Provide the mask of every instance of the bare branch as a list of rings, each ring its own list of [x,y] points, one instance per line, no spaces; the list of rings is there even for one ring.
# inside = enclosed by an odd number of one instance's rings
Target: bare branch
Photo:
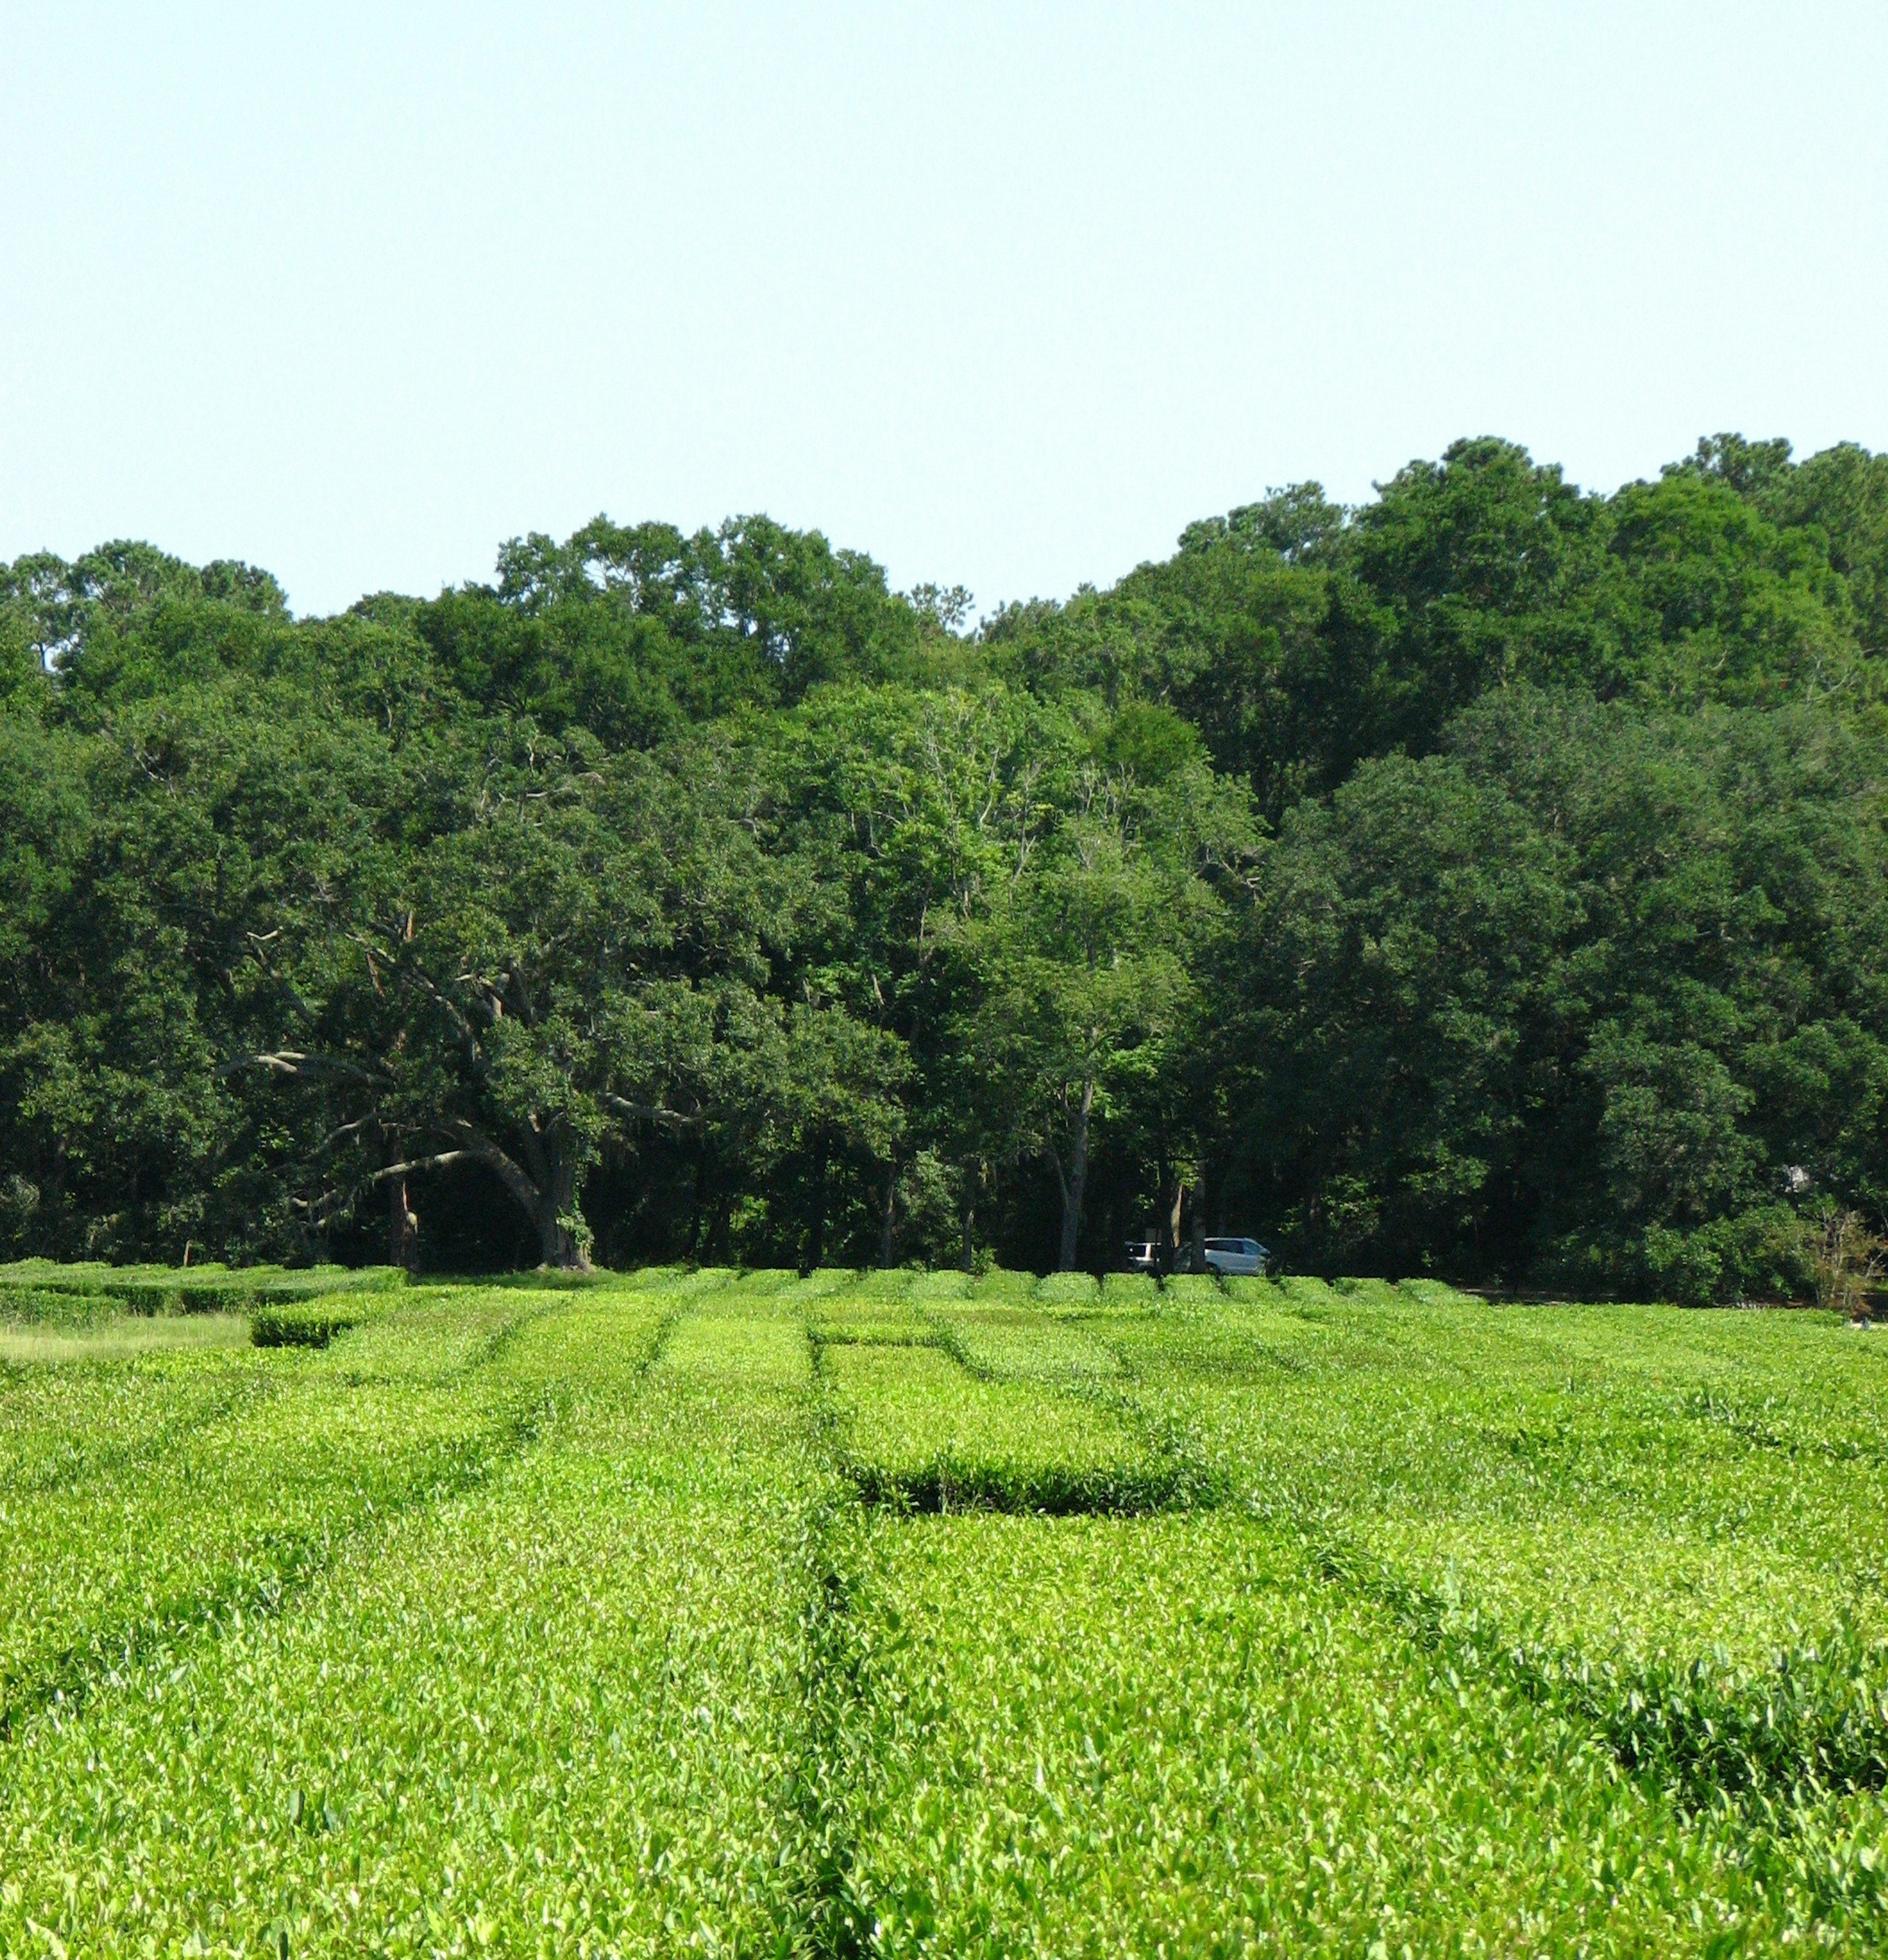
[[[264,1052],[233,1058],[218,1067],[215,1079],[223,1080],[248,1068],[259,1067],[291,1078],[323,1074],[338,1076],[378,1086],[387,1086],[388,1080],[384,1075],[342,1058],[289,1050]]]
[[[472,1149],[463,1148],[440,1153],[387,1166],[371,1174],[364,1182],[370,1185],[395,1178],[441,1167],[462,1160],[483,1159],[484,1153]]]
[[[707,1119],[705,1112],[683,1112],[656,1104],[636,1102],[612,1094],[604,1099],[616,1112],[635,1120],[650,1122],[676,1134],[698,1133],[705,1128]]]

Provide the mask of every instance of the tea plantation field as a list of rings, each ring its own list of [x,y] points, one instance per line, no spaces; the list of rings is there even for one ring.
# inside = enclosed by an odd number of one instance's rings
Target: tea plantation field
[[[452,1287],[350,1277],[12,1267],[0,1286],[0,1953],[78,1955],[1611,1955],[1866,1950],[1888,1943],[1888,1338],[1813,1315],[1492,1306],[1427,1284],[1116,1281],[705,1271]]]

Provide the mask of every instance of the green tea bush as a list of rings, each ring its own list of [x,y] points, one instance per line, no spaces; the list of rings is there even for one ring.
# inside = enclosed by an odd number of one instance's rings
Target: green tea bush
[[[288,1347],[326,1348],[335,1338],[359,1325],[359,1316],[327,1305],[259,1307],[250,1317],[250,1338],[259,1348]]]
[[[30,1258],[0,1264],[0,1290],[16,1287],[38,1288],[59,1293],[102,1294],[108,1291],[114,1278],[141,1278],[170,1269],[140,1266],[114,1267],[103,1262],[60,1262],[43,1258]]]
[[[626,1312],[532,1322],[508,1344],[501,1367],[511,1392],[550,1391],[553,1407],[535,1442],[487,1481],[355,1538],[288,1613],[244,1621],[130,1667],[110,1692],[43,1720],[10,1763],[0,1818],[0,1949],[40,1943],[43,1927],[74,1956],[156,1943],[161,1951],[320,1953],[791,1952],[800,1940],[820,1879],[815,1812],[795,1792],[810,1754],[803,1534],[822,1489],[798,1393],[682,1347],[680,1367],[647,1365],[657,1318]],[[753,1321],[718,1322],[751,1360]]]
[[[1100,1292],[1101,1304],[1109,1310],[1154,1310],[1158,1305],[1158,1284],[1152,1274],[1145,1273],[1110,1273],[1102,1278]]]
[[[233,1270],[215,1263],[176,1268],[148,1266],[114,1267],[100,1263],[65,1266],[36,1259],[0,1267],[0,1318],[8,1315],[10,1300],[20,1295],[43,1300],[62,1297],[114,1304],[124,1310],[142,1313],[238,1312],[338,1294],[382,1293],[404,1288],[407,1278],[403,1268],[320,1267],[292,1271],[265,1265]]]
[[[409,1282],[405,1270],[399,1267],[380,1266],[349,1269],[335,1267],[319,1267],[284,1273],[257,1284],[256,1298],[263,1304],[284,1304],[291,1301],[337,1296],[377,1295],[405,1292]]]
[[[972,1275],[957,1270],[941,1270],[916,1276],[911,1285],[909,1296],[915,1303],[926,1303],[963,1300],[971,1292],[974,1283]]]
[[[811,1337],[820,1344],[860,1344],[901,1346],[935,1346],[942,1338],[938,1325],[929,1319],[892,1305],[870,1303],[854,1305],[842,1312],[820,1312],[810,1324]]]
[[[879,1613],[898,1633],[877,1653],[870,1768],[858,1796],[846,1882],[851,1922],[875,1930],[871,1950],[884,1955],[1100,1953],[1669,1952],[1730,1949],[1756,1934],[1763,1904],[1714,1821],[1693,1822],[1522,1699],[1458,1694],[1427,1656],[1364,1603],[1335,1595],[1298,1564],[1289,1541],[1224,1515],[1152,1520],[917,1519],[883,1529],[874,1542]]]
[[[705,1314],[698,1311],[684,1315],[669,1331],[661,1346],[657,1366],[663,1373],[695,1382],[788,1387],[804,1386],[811,1378],[811,1356],[804,1328],[790,1319]]]
[[[1094,1276],[1087,1273],[1065,1272],[1049,1274],[1040,1280],[1035,1290],[1035,1299],[1045,1308],[1089,1309],[1097,1304],[1100,1289]]]
[[[857,1298],[881,1303],[909,1303],[922,1276],[903,1268],[866,1270],[854,1275],[853,1290]]]
[[[117,1305],[106,1295],[19,1284],[0,1287],[0,1322],[27,1325],[82,1324],[113,1310]]]
[[[1332,1577],[1362,1585],[1457,1666],[1578,1714],[1632,1767],[1691,1790],[1875,1781],[1888,1748],[1881,1651],[1846,1629],[1883,1599],[1888,1526],[1877,1522],[1888,1475],[1867,1460],[1793,1457],[1710,1421],[1686,1420],[1680,1385],[1722,1360],[1695,1333],[1679,1344],[1648,1333],[1676,1328],[1670,1309],[1491,1309],[1473,1300],[1423,1306],[1372,1288],[1333,1297],[1308,1326],[1291,1306],[1220,1328],[1167,1328],[1160,1338],[1176,1365],[1138,1353],[1137,1367],[1184,1408],[1201,1449],[1256,1514],[1284,1522],[1320,1545]],[[1256,1403],[1244,1382],[1275,1367],[1289,1391]],[[1756,1356],[1739,1360],[1746,1386]]]
[[[1071,1383],[1106,1383],[1122,1373],[1120,1360],[1104,1341],[1084,1327],[1035,1309],[977,1304],[938,1310],[936,1325],[954,1354],[975,1372],[989,1376]]]
[[[144,1453],[135,1478],[68,1480],[0,1497],[0,1529],[8,1551],[0,1571],[0,1727],[84,1686],[113,1656],[139,1652],[183,1629],[272,1605],[328,1560],[349,1533],[430,1492],[474,1481],[522,1434],[530,1411],[492,1393],[476,1376],[497,1329],[514,1322],[524,1300],[514,1295],[508,1313],[441,1298],[314,1357],[291,1349],[255,1354],[263,1388],[221,1408],[206,1405],[200,1427],[168,1426],[168,1447]]]
[[[1184,1468],[1148,1442],[1135,1426],[1113,1408],[1090,1400],[1062,1395],[1033,1382],[982,1379],[937,1349],[836,1347],[826,1353],[824,1372],[844,1414],[845,1466],[868,1503],[919,1512],[979,1508],[1047,1513],[1142,1511],[1176,1501],[1185,1489]]]
[[[1261,1276],[1250,1274],[1226,1275],[1220,1282],[1227,1298],[1246,1304],[1276,1306],[1282,1298],[1276,1282]]]
[[[1880,1949],[1888,1929],[1888,1416],[1880,1348],[1822,1316],[1488,1305],[1426,1284],[1232,1282],[1043,1300],[1028,1274],[944,1286],[909,1274],[667,1271],[552,1285],[369,1287],[255,1304],[251,1320],[132,1319],[95,1272],[14,1281],[74,1319],[13,1325],[0,1359],[0,1952],[295,1953],[1720,1952]],[[325,1348],[215,1344],[215,1331],[351,1321]]]
[[[1285,1301],[1295,1306],[1314,1308],[1328,1306],[1339,1297],[1328,1282],[1313,1276],[1288,1274],[1279,1277],[1274,1284]]]
[[[1406,1278],[1399,1283],[1399,1291],[1419,1304],[1428,1306],[1471,1306],[1475,1303],[1471,1296],[1465,1295],[1444,1282],[1431,1279]]]
[[[15,1504],[33,1494],[74,1490],[101,1478],[133,1478],[145,1459],[178,1446],[195,1432],[258,1400],[275,1386],[275,1375],[263,1359],[244,1348],[218,1345],[152,1351],[97,1360],[0,1367],[0,1507],[11,1519]]]

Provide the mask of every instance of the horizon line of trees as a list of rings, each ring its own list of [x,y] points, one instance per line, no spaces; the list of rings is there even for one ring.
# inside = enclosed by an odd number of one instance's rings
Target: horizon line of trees
[[[230,561],[194,568],[141,543],[0,565],[0,1257],[383,1258],[434,1270],[672,1259],[1111,1267],[1126,1238],[1250,1230],[1292,1266],[1700,1301],[1803,1293],[1822,1214],[1888,1208],[1888,456],[1718,436],[1654,481],[1589,495],[1509,442],[1465,441],[1347,510],[1307,483],[1200,523],[1109,590],[1003,607],[973,625],[960,589],[894,592],[871,559],[756,517],[696,533],[608,522],[505,546],[493,581],[298,620],[268,574]]]

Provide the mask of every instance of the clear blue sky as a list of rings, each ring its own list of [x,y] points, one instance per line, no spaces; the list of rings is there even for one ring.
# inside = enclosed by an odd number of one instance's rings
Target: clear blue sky
[[[193,559],[237,555],[274,569],[303,612],[489,574],[498,541],[529,528],[565,532],[597,511],[696,523],[761,508],[878,556],[898,584],[963,581],[982,605],[1116,578],[1197,517],[1311,476],[1345,500],[1461,434],[1507,434],[1593,486],[1651,474],[1710,430],[1888,445],[1888,6],[1071,5],[43,7],[10,0],[0,26],[0,557],[140,535]]]

